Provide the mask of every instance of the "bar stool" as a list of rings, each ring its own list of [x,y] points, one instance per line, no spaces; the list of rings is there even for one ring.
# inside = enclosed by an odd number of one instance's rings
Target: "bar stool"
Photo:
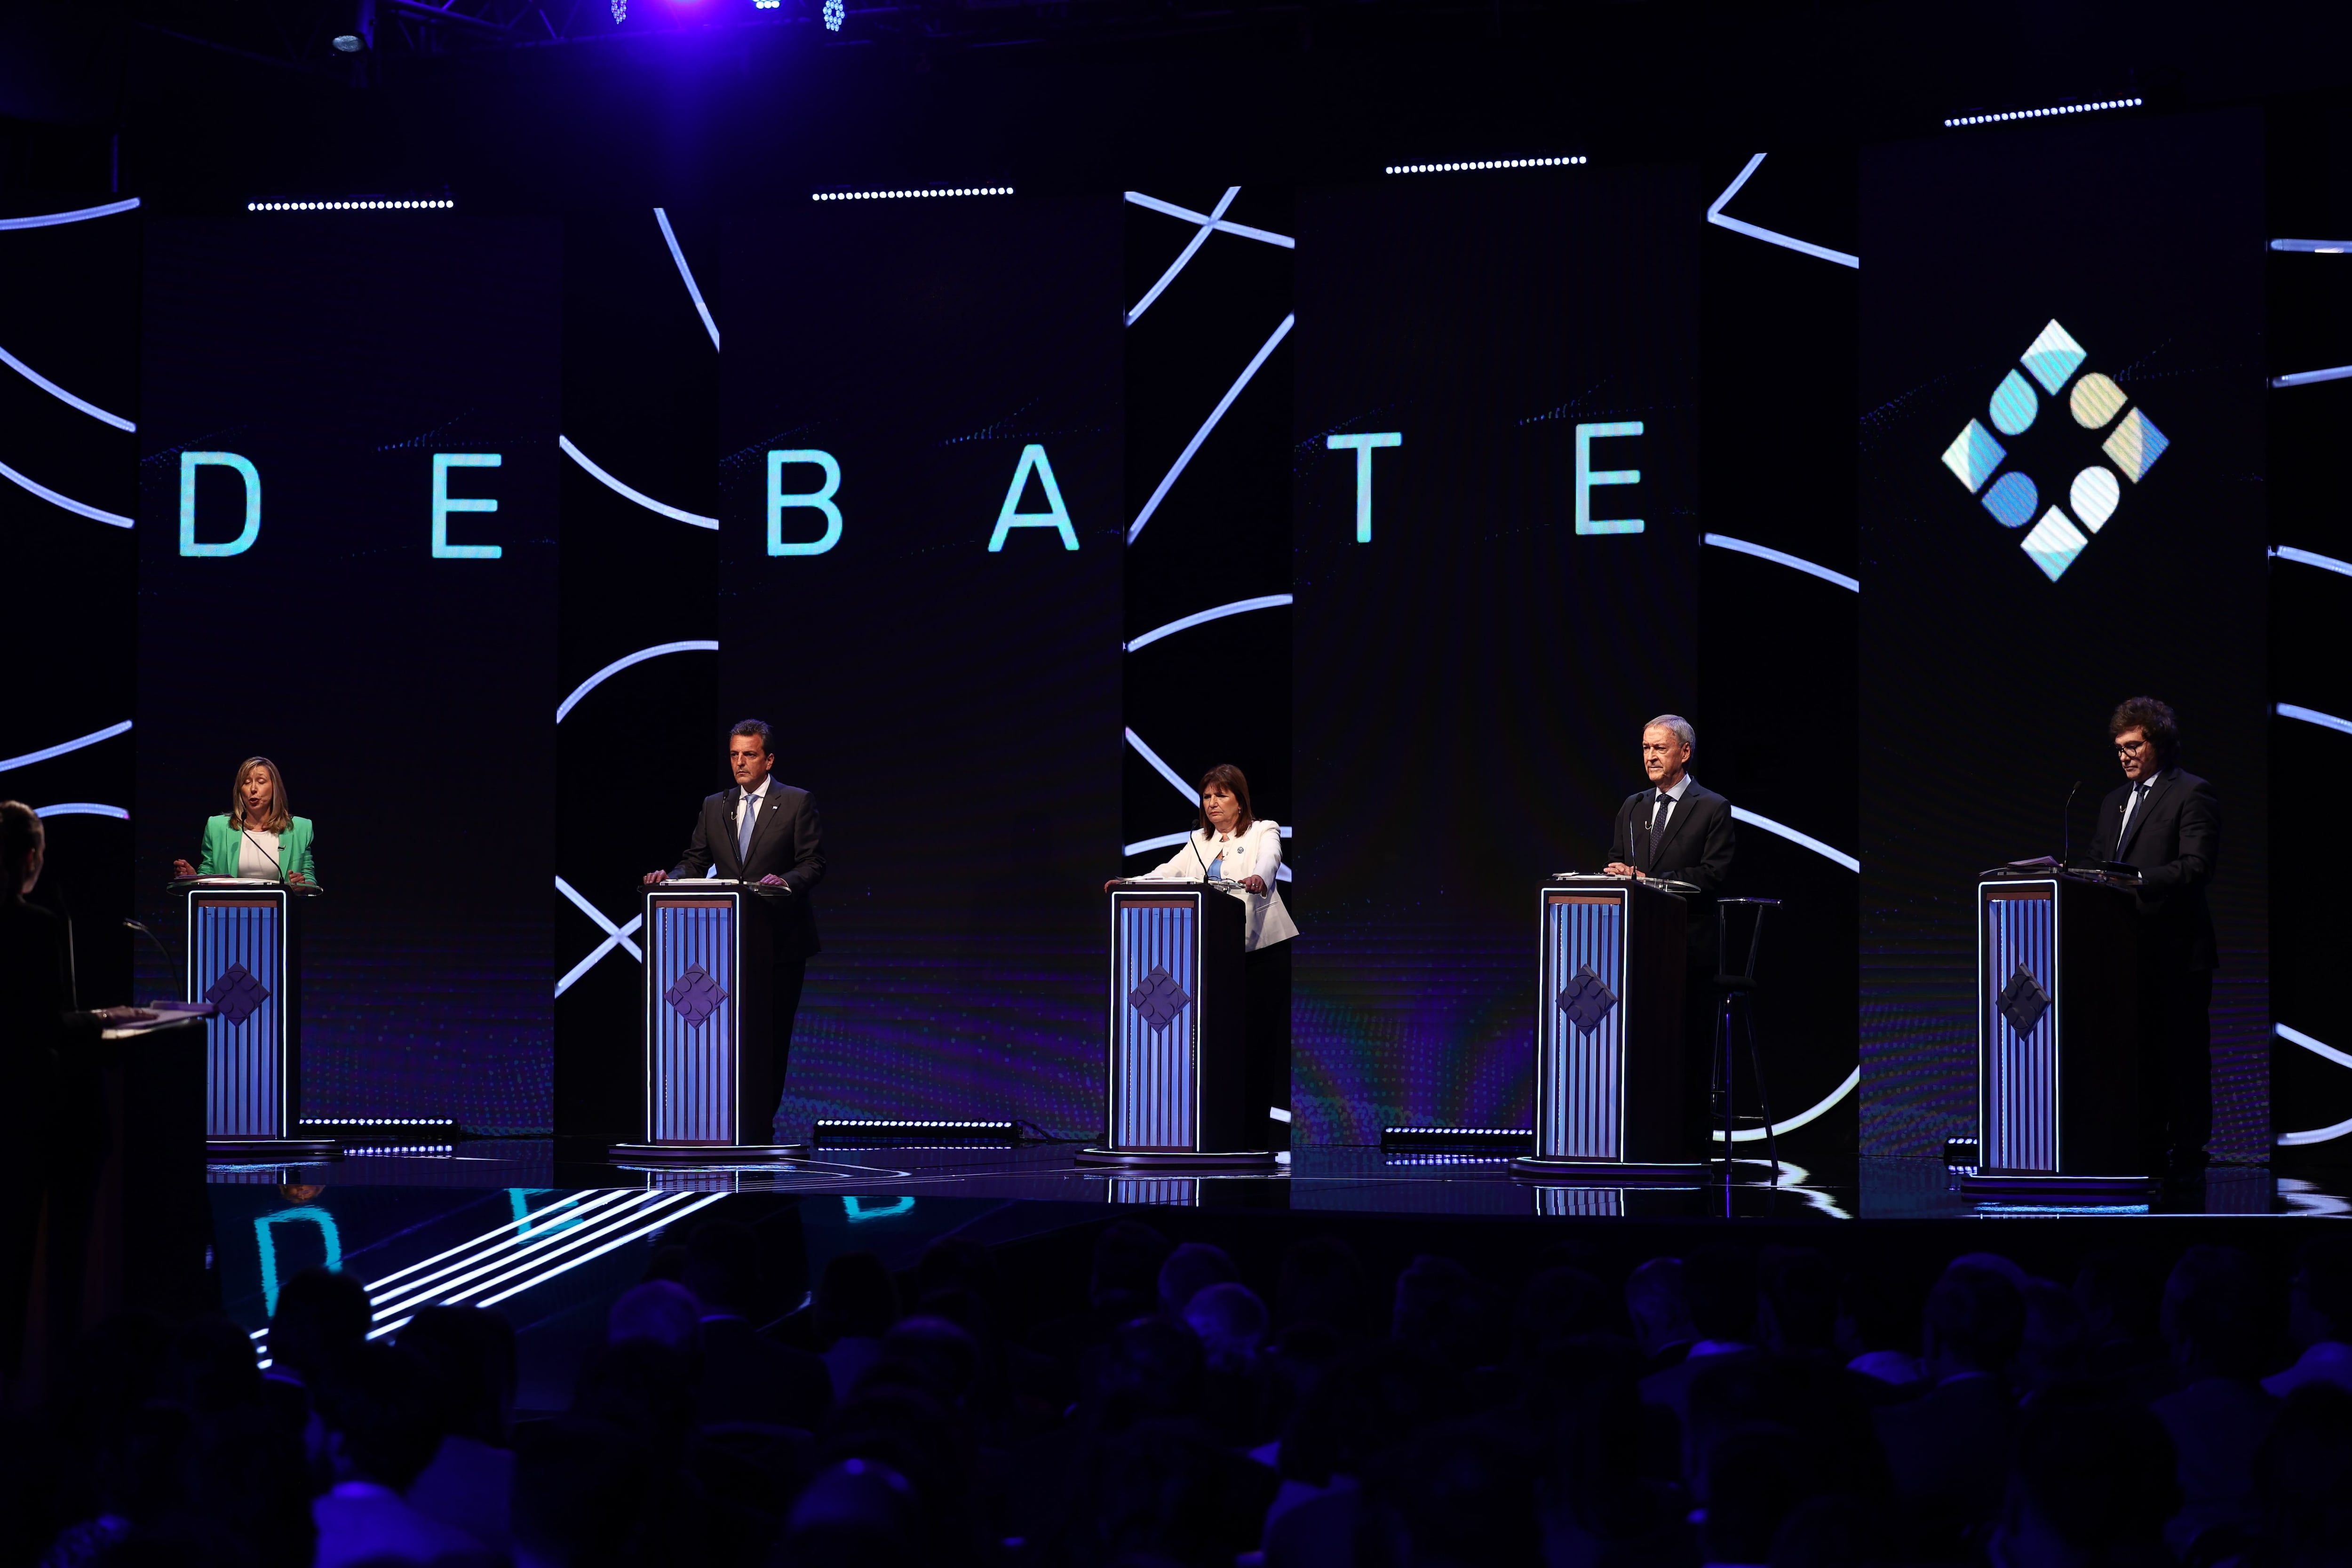
[[[1766,898],[1727,898],[1716,900],[1717,964],[1712,983],[1718,994],[1714,1040],[1711,1120],[1719,1121],[1724,1141],[1724,1175],[1729,1182],[1735,1148],[1732,1135],[1737,1122],[1733,1024],[1735,1014],[1743,1025],[1760,1109],[1768,1153],[1776,1184],[1781,1174],[1766,1079],[1756,1036],[1752,1011],[1763,925],[1769,910],[1780,907],[1780,900]],[[1735,910],[1751,914],[1744,961],[1734,967],[1730,940],[1731,917]]]

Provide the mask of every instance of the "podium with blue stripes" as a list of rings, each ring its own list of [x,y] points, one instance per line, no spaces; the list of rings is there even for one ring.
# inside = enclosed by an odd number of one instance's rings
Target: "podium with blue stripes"
[[[184,1000],[210,1004],[215,1011],[205,1020],[205,1131],[208,1154],[223,1158],[319,1158],[337,1152],[333,1141],[293,1138],[300,1112],[300,905],[317,890],[279,885],[243,887],[194,880],[173,885],[186,900]]]
[[[1166,1168],[1264,1168],[1276,1163],[1272,1151],[1252,1146],[1264,1118],[1252,1119],[1245,1085],[1244,912],[1240,900],[1209,883],[1141,882],[1118,885],[1110,892],[1104,1142],[1077,1155],[1085,1163]]]
[[[1682,897],[1633,879],[1596,876],[1555,878],[1538,889],[1534,1118],[1535,1152],[1514,1161],[1514,1170],[1525,1174],[1600,1181],[1688,1179],[1703,1172],[1702,1152],[1687,1145],[1683,1017],[1685,989],[1686,913]]]

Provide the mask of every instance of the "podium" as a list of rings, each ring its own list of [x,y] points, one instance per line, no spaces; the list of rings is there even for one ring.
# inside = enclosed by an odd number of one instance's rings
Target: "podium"
[[[215,1013],[205,1020],[205,1136],[207,1154],[215,1157],[303,1160],[336,1157],[333,1141],[293,1138],[300,1107],[300,906],[320,894],[318,888],[239,879],[195,879],[175,881],[170,890],[186,900],[186,948],[184,1000],[211,1004]]]
[[[1251,1146],[1265,1119],[1252,1116],[1245,1082],[1244,911],[1241,901],[1213,882],[1123,882],[1108,894],[1110,926],[1104,1142],[1076,1155],[1081,1163],[1171,1169],[1267,1169],[1278,1164],[1272,1151]]]
[[[1598,1181],[1689,1180],[1706,1170],[1688,1142],[1684,1018],[1686,984],[1686,905],[1684,898],[1652,880],[1602,876],[1554,877],[1537,890],[1538,920],[1535,1046],[1535,1153],[1513,1160],[1513,1171],[1525,1175]]]
[[[1961,1179],[1963,1190],[2089,1192],[2144,1186],[2138,1026],[2137,914],[2133,889],[2096,875],[2053,868],[2042,873],[1988,876],[1977,884],[1978,1174]]]
[[[768,932],[753,926],[764,900],[793,896],[782,888],[721,879],[677,879],[642,887],[644,1098],[643,1142],[614,1145],[612,1158],[625,1162],[740,1163],[790,1159],[805,1153],[802,1146],[774,1144],[768,1113],[776,1088],[769,1082]]]

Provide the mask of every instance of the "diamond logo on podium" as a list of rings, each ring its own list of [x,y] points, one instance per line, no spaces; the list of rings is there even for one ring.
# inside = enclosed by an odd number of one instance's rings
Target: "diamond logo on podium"
[[[1618,1001],[1589,963],[1580,966],[1577,973],[1559,994],[1559,1005],[1580,1033],[1587,1038],[1593,1035]]]
[[[690,1027],[699,1028],[728,999],[728,994],[704,966],[696,962],[683,971],[665,994],[665,999]]]
[[[217,976],[203,996],[234,1026],[241,1026],[271,995],[259,980],[240,963],[234,963]]]
[[[2021,1038],[2029,1037],[2051,1005],[2051,999],[2021,962],[1998,995],[1997,1004],[1999,1012]]]
[[[1189,998],[1172,974],[1163,966],[1156,966],[1129,994],[1130,1005],[1143,1017],[1154,1033],[1163,1032],[1189,1003]]]

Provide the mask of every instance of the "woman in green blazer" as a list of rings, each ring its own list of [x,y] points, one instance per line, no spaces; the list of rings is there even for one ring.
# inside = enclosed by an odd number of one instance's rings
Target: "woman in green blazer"
[[[254,756],[239,764],[233,786],[231,813],[206,819],[201,867],[175,858],[173,867],[177,877],[258,877],[303,886],[315,883],[311,819],[289,815],[282,775],[275,763],[265,757]]]

